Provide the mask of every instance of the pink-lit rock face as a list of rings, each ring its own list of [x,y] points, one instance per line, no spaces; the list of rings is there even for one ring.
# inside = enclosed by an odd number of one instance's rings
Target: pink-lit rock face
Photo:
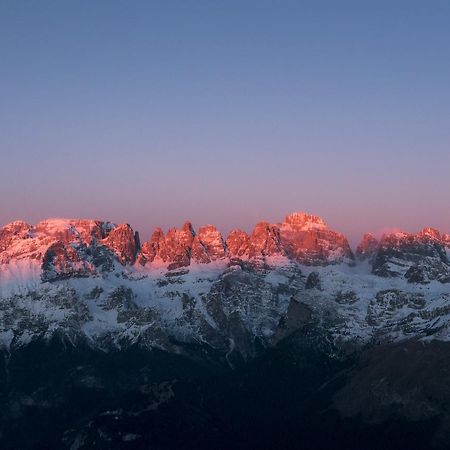
[[[144,243],[138,256],[138,261],[141,265],[145,265],[148,262],[153,262],[157,256],[160,252],[161,245],[164,245],[164,233],[161,228],[157,228],[153,233],[149,241]]]
[[[149,243],[143,246],[143,252],[148,261],[155,261],[165,263],[171,269],[190,265],[192,245],[195,235],[191,222],[186,222],[181,229],[173,228],[169,229],[166,235],[158,228],[153,235]]]
[[[0,252],[4,251],[10,247],[13,242],[19,239],[25,239],[30,237],[31,226],[26,223],[22,221],[16,221],[6,225],[0,229]]]
[[[61,241],[57,241],[48,247],[44,255],[42,264],[43,274],[43,281],[50,281],[67,278],[88,276],[96,272],[93,264],[85,259],[73,246],[67,245]]]
[[[445,235],[442,235],[438,230],[431,228],[425,228],[417,233],[397,232],[384,235],[379,244],[379,251],[394,249],[405,251],[410,251],[422,253],[428,253],[432,254],[435,250],[444,248],[446,244]]]
[[[193,262],[200,263],[208,263],[215,260],[227,257],[227,249],[221,233],[214,226],[210,225],[200,227],[198,234],[195,233],[190,222],[186,222],[181,229],[173,228],[169,229],[166,236],[159,227],[154,232],[150,240],[142,245],[142,249],[138,258],[139,263],[144,265],[148,262],[162,263],[166,265],[171,269],[188,266]]]
[[[66,243],[77,242],[82,243],[90,246],[94,240],[100,240],[105,238],[114,225],[96,220],[72,219],[49,219],[40,222],[33,227],[33,232],[36,234],[40,234],[53,237],[57,240]]]
[[[450,282],[450,267],[446,249],[447,243],[445,237],[437,230],[430,228],[426,228],[416,234],[401,232],[388,234],[383,236],[379,244],[373,264],[373,273],[380,276],[389,277],[403,276],[411,282],[422,283],[427,283],[433,280],[444,282]]]
[[[194,237],[194,231],[190,222],[186,222],[181,229],[171,228],[167,233],[163,242],[161,242],[159,252],[157,255],[161,260],[167,263],[169,268],[173,269],[190,265],[191,250]]]
[[[134,262],[139,247],[138,236],[134,234],[129,225],[120,225],[116,227],[111,223],[94,220],[74,219],[49,219],[32,226],[18,221],[9,224],[0,229],[0,263],[7,263],[12,260],[33,260],[41,263],[46,262],[46,267],[49,268],[49,261],[54,261],[59,266],[55,270],[63,276],[65,270],[63,260],[65,259],[69,265],[80,264],[90,258],[93,254],[86,254],[85,249],[89,247],[96,248],[106,248],[113,252],[122,264]]]
[[[205,263],[225,258],[228,254],[228,252],[222,235],[214,225],[207,225],[206,226],[200,227],[197,234],[193,240],[192,247],[191,257],[194,262]]]
[[[37,261],[41,262],[49,246],[56,241],[54,238],[41,234],[36,234],[33,227],[21,221],[16,221],[6,225],[0,229],[0,264],[8,263],[12,260],[22,260]]]
[[[257,224],[250,236],[240,230],[233,231],[229,234],[226,244],[231,256],[252,258],[278,256],[284,256],[304,264],[322,264],[338,262],[347,257],[352,259],[352,253],[346,238],[341,234],[329,229],[321,217],[303,213],[293,213],[285,218],[285,222],[275,225],[264,221]]]
[[[295,213],[286,217],[285,222],[279,226],[281,246],[288,257],[301,263],[311,265],[333,263],[341,261],[345,258],[353,258],[352,252],[345,236],[340,233],[329,229],[325,222],[319,217],[303,213]]]
[[[362,240],[358,246],[356,250],[356,254],[358,258],[363,260],[366,259],[371,260],[375,257],[378,250],[379,243],[377,239],[370,233],[365,233]]]
[[[263,221],[258,223],[250,235],[240,230],[235,230],[230,233],[226,241],[214,225],[201,226],[196,234],[190,222],[186,222],[181,228],[170,228],[166,234],[159,228],[155,230],[150,240],[140,247],[139,237],[128,224],[115,225],[97,220],[69,219],[50,219],[39,222],[35,227],[22,222],[13,222],[0,229],[0,260],[4,263],[12,259],[33,259],[39,261],[53,261],[60,268],[56,271],[63,277],[66,269],[62,260],[67,259],[74,271],[74,266],[88,259],[96,266],[105,264],[111,268],[112,261],[106,262],[113,254],[121,264],[133,264],[137,261],[141,265],[151,264],[164,266],[170,269],[188,266],[192,263],[207,263],[228,258],[237,258],[250,259],[281,256],[305,264],[324,264],[338,262],[352,255],[346,239],[341,234],[329,229],[324,221],[319,217],[303,213],[295,213],[286,217],[282,224],[272,224]]]
[[[440,241],[440,243],[443,239],[443,236],[439,231],[435,229],[430,227],[427,227],[423,229],[416,235],[420,238],[428,238],[434,240]]]
[[[450,234],[442,234],[442,241],[446,247],[450,249]]]
[[[115,253],[119,261],[123,264],[129,263],[132,264],[135,262],[138,250],[140,245],[139,240],[139,235],[133,231],[129,224],[120,224],[111,230],[109,235],[101,242],[107,247]]]
[[[321,217],[301,212],[295,212],[285,217],[284,223],[288,225],[292,225],[297,228],[308,229],[315,228],[319,228],[326,229],[327,227],[326,223]]]
[[[227,248],[230,254],[230,256],[240,258],[248,255],[249,249],[249,238],[248,234],[244,231],[237,229],[239,230],[234,230],[230,232],[227,238],[226,243]]]
[[[281,244],[280,235],[280,231],[278,227],[267,222],[259,222],[255,227],[249,238],[249,250],[248,254],[249,258],[253,258],[263,256],[275,256],[284,255],[284,251]]]
[[[96,220],[72,219],[49,219],[38,223],[32,230],[33,236],[43,236],[52,238],[56,241],[66,244],[76,244],[84,246],[90,246],[95,244],[104,245],[114,253],[122,264],[130,263],[134,263],[139,249],[139,238],[128,224],[122,224],[115,226],[108,222],[104,222]]]
[[[124,265],[135,264],[166,267],[170,270],[187,266],[193,263],[202,264],[233,258],[253,260],[275,257],[272,263],[285,259],[307,265],[327,265],[352,260],[353,256],[347,240],[342,234],[330,229],[322,218],[304,213],[294,213],[287,216],[283,223],[273,224],[264,221],[257,224],[250,235],[241,230],[232,230],[225,241],[215,226],[205,225],[195,232],[190,222],[186,222],[181,228],[170,228],[166,234],[159,228],[155,230],[151,238],[140,247],[139,237],[128,224],[115,225],[97,220],[69,219],[49,219],[32,226],[20,221],[13,222],[0,229],[0,263],[5,264],[12,260],[32,260],[42,263],[45,258],[50,277],[52,269],[61,277],[71,274],[82,275],[86,271],[113,270],[114,259]],[[437,267],[437,258],[445,265],[448,260],[446,248],[450,248],[450,236],[431,228],[426,228],[416,234],[397,232],[383,237],[379,243],[372,235],[367,234],[357,249],[357,255],[362,259],[368,259],[373,265],[373,272],[389,275],[393,260],[406,260],[409,265],[418,263],[421,257],[434,258]]]

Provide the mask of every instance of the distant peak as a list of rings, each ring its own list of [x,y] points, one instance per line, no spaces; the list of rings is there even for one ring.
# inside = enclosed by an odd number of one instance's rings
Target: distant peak
[[[418,233],[421,236],[425,236],[430,237],[437,240],[441,240],[443,238],[442,237],[441,233],[436,229],[431,227],[427,227],[423,229]]]
[[[2,230],[7,231],[14,232],[24,230],[28,230],[32,227],[27,223],[25,222],[20,220],[16,220],[5,225],[1,228]]]
[[[119,223],[121,224],[117,224],[114,228],[114,231],[127,230],[132,229],[132,227],[127,223]]]
[[[189,233],[194,234],[194,231],[192,223],[189,221],[185,221],[185,222],[182,227],[182,230]]]
[[[356,250],[357,256],[361,259],[369,259],[373,258],[378,250],[379,242],[372,233],[365,233],[362,240],[358,246]]]
[[[65,230],[71,227],[94,228],[102,225],[104,223],[102,221],[93,219],[87,219],[65,218],[48,218],[37,223],[34,227],[37,230],[55,231]]]
[[[321,217],[303,212],[295,212],[290,214],[285,217],[285,223],[291,225],[302,226],[302,227],[311,225],[317,227],[327,227],[326,223]]]
[[[198,233],[198,234],[209,233],[214,233],[218,232],[218,231],[217,227],[211,224],[207,224],[200,227],[199,226]]]

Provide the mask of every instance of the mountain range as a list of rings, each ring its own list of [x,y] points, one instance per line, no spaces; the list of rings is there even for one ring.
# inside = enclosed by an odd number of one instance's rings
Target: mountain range
[[[354,253],[344,235],[331,229],[319,216],[298,212],[289,215],[280,223],[259,222],[250,234],[234,229],[226,238],[211,224],[195,230],[190,222],[166,232],[157,228],[145,243],[129,225],[85,219],[48,219],[32,225],[17,220],[0,228],[0,343],[4,357],[1,371],[4,406],[1,435],[6,449],[27,447],[15,434],[16,423],[40,423],[33,414],[41,414],[54,421],[59,402],[66,404],[74,392],[109,393],[118,388],[107,385],[112,373],[119,373],[117,358],[131,371],[119,382],[127,396],[138,389],[141,415],[129,398],[111,413],[111,399],[100,396],[99,409],[84,406],[82,417],[68,418],[49,434],[47,422],[40,425],[47,435],[38,434],[30,447],[105,448],[182,448],[190,429],[184,421],[177,439],[159,441],[154,432],[162,408],[171,420],[179,420],[174,397],[186,395],[198,415],[194,385],[200,382],[205,401],[212,402],[215,395],[203,374],[219,378],[222,391],[233,397],[240,382],[251,391],[257,379],[266,390],[268,381],[290,373],[287,383],[301,398],[294,407],[312,411],[307,431],[289,420],[274,427],[278,431],[265,438],[267,448],[290,447],[278,434],[287,430],[303,438],[322,422],[330,429],[307,448],[321,448],[333,435],[344,448],[384,448],[417,423],[428,440],[412,439],[411,448],[445,448],[450,431],[450,418],[445,411],[450,392],[444,385],[450,362],[450,235],[428,227],[416,233],[396,232],[386,234],[379,239],[366,233]],[[197,443],[199,448],[212,442],[240,446],[227,438],[229,430],[216,420],[232,420],[216,410],[207,417],[196,419],[218,429]],[[41,394],[56,389],[49,371],[69,380],[70,396],[61,385],[52,401]],[[22,379],[24,369],[41,372],[34,384]],[[248,423],[241,419],[256,444],[264,419],[250,432]],[[388,434],[376,434],[380,424],[398,424]],[[114,419],[134,430],[127,433],[114,429]],[[296,376],[309,390],[307,395],[298,389]],[[305,399],[315,394],[317,401],[312,408]],[[349,438],[357,427],[361,441]],[[60,368],[54,366],[56,353],[63,362]],[[102,371],[105,366],[117,368],[105,376]],[[242,374],[239,383],[229,381],[237,373]],[[237,430],[235,439],[244,439],[244,430]],[[134,358],[141,358],[136,371],[132,370]],[[154,364],[164,373],[154,376]],[[317,405],[326,402],[325,415]],[[257,372],[249,385],[248,373]],[[130,387],[128,376],[137,378]],[[191,373],[187,381],[180,373]],[[36,363],[29,353],[39,355]]]

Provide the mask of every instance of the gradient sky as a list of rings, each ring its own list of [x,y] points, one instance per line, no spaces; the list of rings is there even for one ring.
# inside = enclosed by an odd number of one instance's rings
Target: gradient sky
[[[215,223],[224,233],[237,226],[248,230],[259,220],[280,221],[288,211],[303,210],[322,216],[335,228],[347,234],[353,243],[365,232],[393,226],[413,231],[430,224],[450,233],[450,4],[449,0],[305,1],[90,1],[0,0],[0,224],[19,218],[32,222],[52,216],[89,217],[128,222],[147,238],[154,226],[178,226],[188,217],[194,224]]]

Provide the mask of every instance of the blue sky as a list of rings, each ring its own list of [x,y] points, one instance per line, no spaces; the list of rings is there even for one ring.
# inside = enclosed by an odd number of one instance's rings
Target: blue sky
[[[147,237],[154,226],[178,226],[188,217],[197,225],[212,222],[224,231],[238,226],[248,230],[258,220],[280,221],[287,212],[303,210],[323,216],[331,225],[357,240],[364,231],[396,226],[413,231],[428,224],[450,232],[449,183],[450,161],[450,5],[449,1],[225,1],[0,1],[0,220],[1,224],[20,217],[31,222],[50,216],[92,217],[129,222]]]

